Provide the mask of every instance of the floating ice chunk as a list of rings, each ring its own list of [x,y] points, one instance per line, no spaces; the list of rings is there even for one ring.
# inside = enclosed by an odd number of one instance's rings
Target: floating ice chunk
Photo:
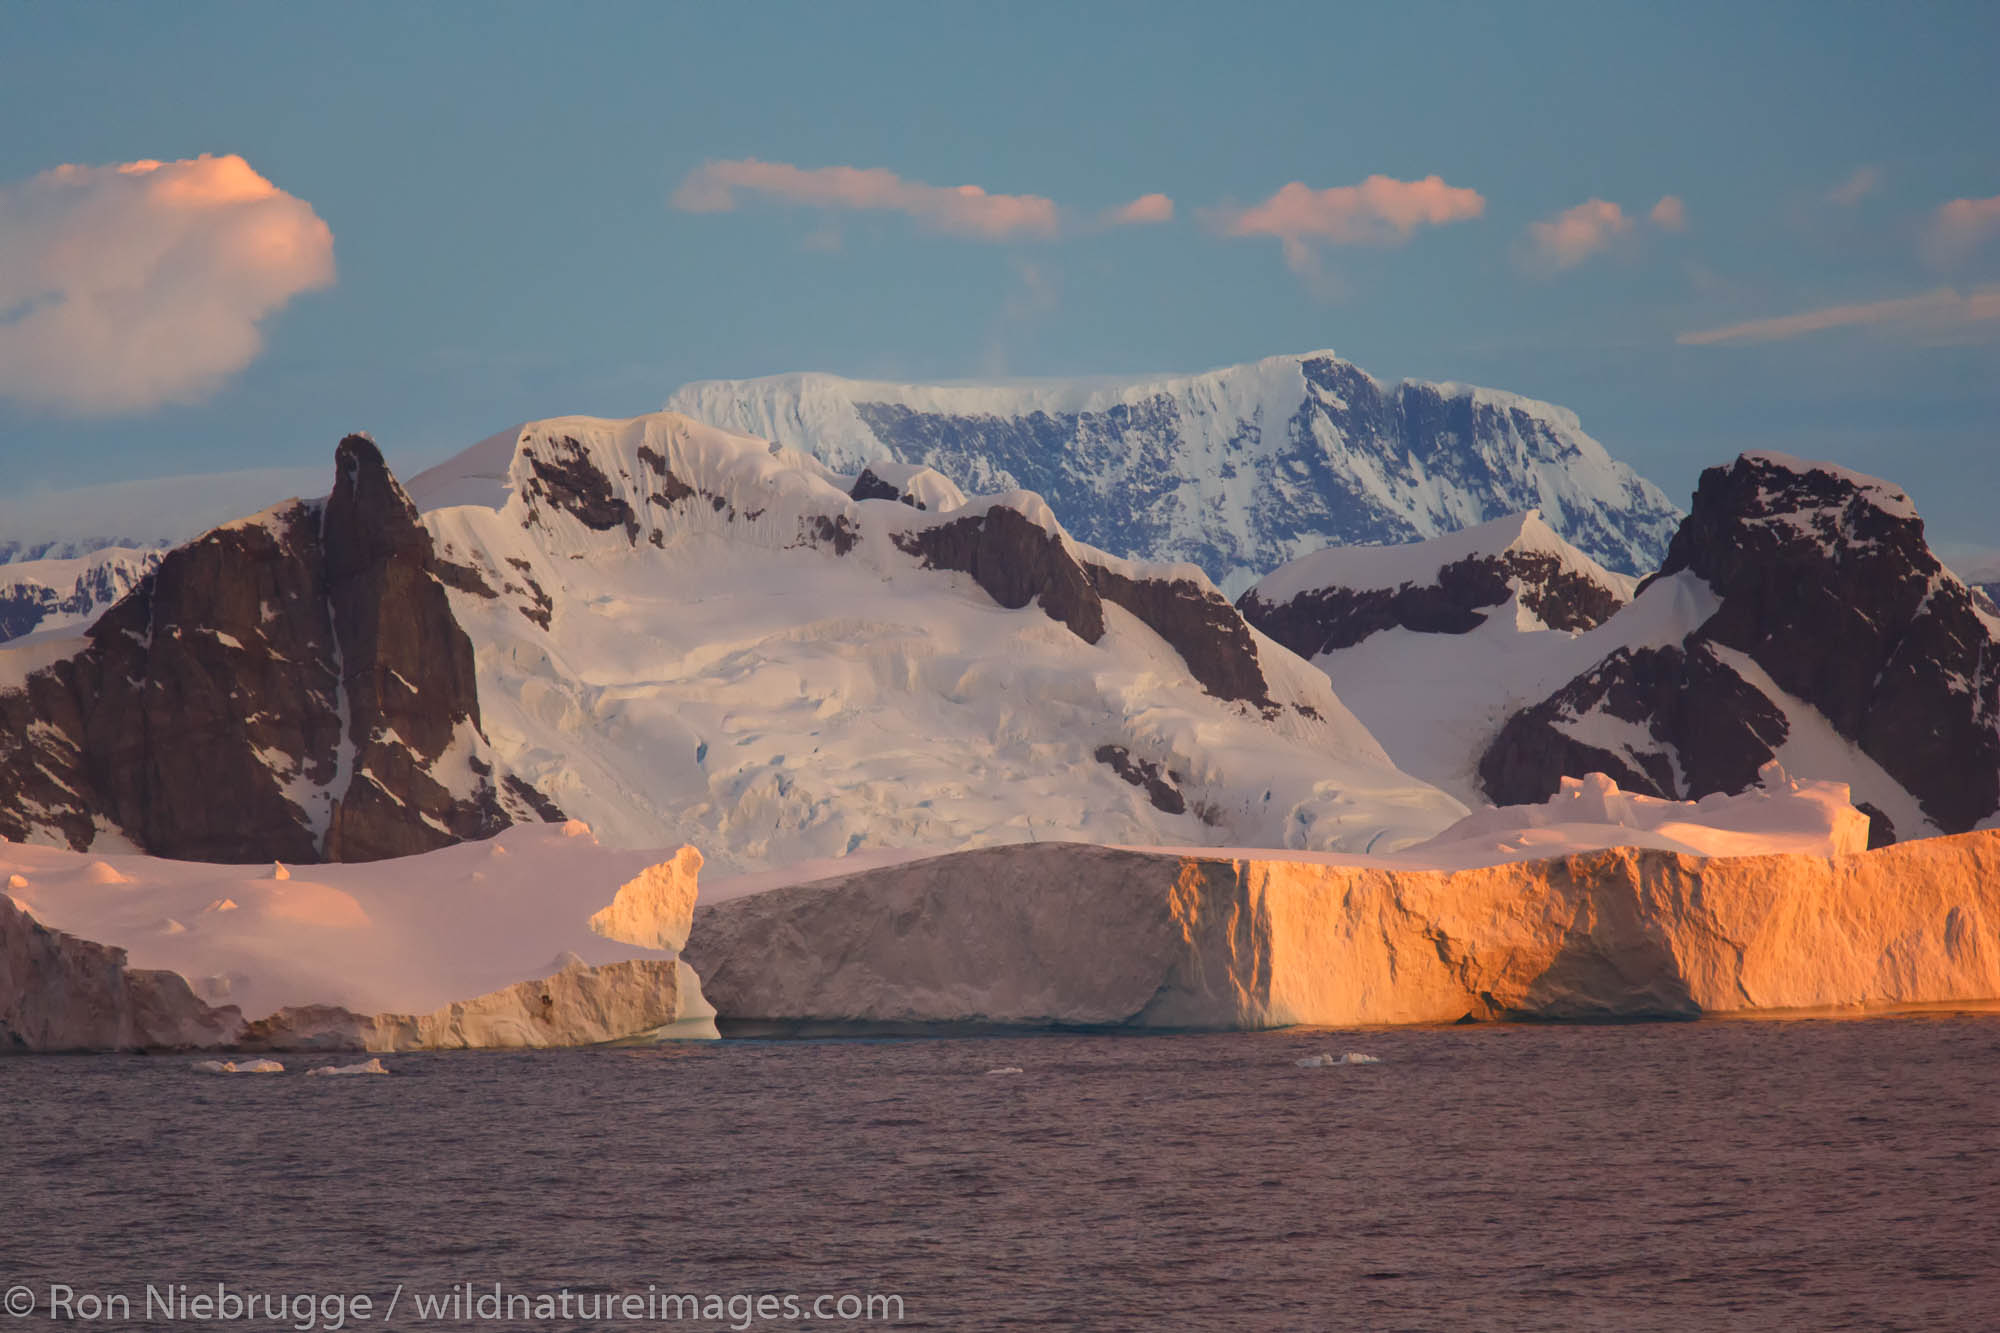
[[[1014,1066],[1004,1066],[990,1069],[985,1072],[989,1076],[1012,1075],[1024,1074],[1024,1070],[1020,1067]]]
[[[201,910],[205,913],[215,913],[238,910],[238,904],[233,900],[227,897],[223,897],[212,900]]]
[[[1330,1054],[1326,1054],[1309,1056],[1295,1060],[1295,1065],[1302,1068],[1315,1068],[1328,1066],[1339,1062]]]
[[[8,889],[25,889],[29,887],[29,880],[22,874],[16,873],[9,876],[7,884]]]
[[[379,1058],[372,1058],[365,1062],[343,1066],[322,1066],[306,1070],[306,1076],[387,1075],[391,1072],[382,1063]]]
[[[290,873],[288,869],[282,862],[274,861],[268,877],[275,881],[284,881],[290,879]]]
[[[130,877],[122,873],[105,861],[97,859],[84,868],[82,877],[88,882],[98,884],[127,884],[135,882]]]
[[[1344,1065],[1381,1063],[1380,1058],[1369,1054],[1350,1051],[1342,1054],[1337,1063]]]
[[[196,1062],[192,1068],[197,1072],[212,1074],[275,1074],[285,1072],[282,1063],[271,1059],[255,1059],[239,1063],[227,1061],[208,1060]]]

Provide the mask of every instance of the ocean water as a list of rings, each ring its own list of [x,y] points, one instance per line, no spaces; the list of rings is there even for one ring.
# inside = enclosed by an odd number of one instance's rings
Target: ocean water
[[[1941,1016],[1874,1020],[1456,1028],[1259,1034],[734,1042],[654,1049],[387,1056],[393,1077],[299,1078],[327,1058],[286,1057],[286,1075],[205,1077],[187,1056],[0,1059],[0,1287],[33,1308],[15,1327],[90,1324],[187,1328],[630,1328],[1755,1330],[2000,1328],[2000,1018]],[[840,1319],[867,1295],[900,1297],[902,1318]],[[1298,1058],[1353,1050],[1382,1062],[1301,1069]],[[265,1300],[258,1317],[214,1318],[247,1292]],[[219,1295],[207,1318],[183,1298]]]

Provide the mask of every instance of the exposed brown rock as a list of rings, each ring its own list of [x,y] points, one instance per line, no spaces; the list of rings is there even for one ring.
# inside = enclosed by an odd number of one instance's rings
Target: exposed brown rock
[[[996,503],[983,515],[966,517],[895,536],[898,548],[923,560],[926,567],[966,572],[1001,606],[1015,610],[1035,601],[1050,618],[1064,624],[1084,642],[1096,644],[1104,633],[1102,605],[1086,573],[1057,534],[1040,527],[1017,509]]]
[[[472,760],[482,748],[470,643],[451,614],[427,534],[372,443],[356,435],[340,444],[335,489],[324,505],[297,501],[217,529],[166,554],[155,573],[96,622],[82,651],[29,676],[24,688],[0,692],[0,834],[54,833],[81,850],[102,828],[116,828],[152,855],[231,862],[375,859],[489,834],[531,811],[482,776],[448,789],[431,767],[462,736]]]

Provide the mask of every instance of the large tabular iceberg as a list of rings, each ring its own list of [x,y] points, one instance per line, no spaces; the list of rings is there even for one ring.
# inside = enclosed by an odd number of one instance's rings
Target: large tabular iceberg
[[[1775,784],[1774,788],[1697,805],[1627,797],[1602,780],[1568,789],[1547,806],[1515,811],[1512,833],[1482,820],[1402,857],[1121,849],[1074,844],[1019,845],[958,853],[751,895],[698,911],[688,953],[723,1019],[781,1024],[960,1023],[1206,1028],[1447,1022],[1468,1018],[1684,1017],[1703,1014],[2000,1000],[2000,830],[1862,851],[1867,825],[1836,784]],[[1762,846],[1795,849],[1751,855],[1696,855]],[[1621,830],[1628,845],[1595,851]],[[1630,818],[1622,830],[1595,821]]]

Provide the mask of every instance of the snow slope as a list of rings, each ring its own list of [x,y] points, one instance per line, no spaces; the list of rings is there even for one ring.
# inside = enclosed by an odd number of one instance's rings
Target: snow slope
[[[1656,566],[1679,513],[1662,492],[1610,457],[1567,410],[1504,392],[1448,383],[1385,384],[1327,351],[1277,357],[1199,374],[1130,379],[923,385],[854,381],[817,373],[692,383],[673,393],[666,406],[721,428],[776,441],[849,474],[883,457],[933,467],[969,492],[1035,489],[1077,537],[1112,553],[1196,563],[1232,595],[1282,563],[1324,546],[1413,541],[1535,507],[1574,544],[1614,569],[1640,574]]]
[[[617,846],[697,845],[724,874],[885,848],[951,848],[1034,839],[1327,848],[1402,845],[1434,834],[1464,813],[1459,802],[1398,771],[1314,669],[1246,627],[1195,569],[1120,562],[1067,537],[1039,496],[1020,491],[965,500],[937,474],[908,469],[879,476],[912,499],[851,499],[855,481],[800,452],[663,414],[625,421],[555,418],[485,441],[409,485],[451,575],[453,613],[474,641],[484,728],[502,760]],[[1155,618],[1152,623],[1090,587],[1094,578]],[[1231,692],[1229,671],[1256,682]]]

